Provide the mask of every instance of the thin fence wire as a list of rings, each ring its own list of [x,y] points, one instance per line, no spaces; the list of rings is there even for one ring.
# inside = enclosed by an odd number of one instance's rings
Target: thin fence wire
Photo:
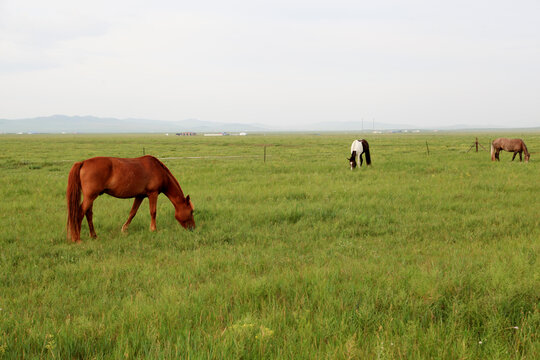
[[[159,159],[164,160],[187,160],[220,159],[259,159],[263,162],[264,154],[261,148],[260,154],[228,155],[211,155],[189,156],[155,156]],[[376,148],[381,149],[393,148],[394,149],[400,149],[405,152],[409,151],[426,152],[426,144],[419,143],[409,143],[390,141],[377,142]],[[266,158],[277,160],[300,156],[297,152],[288,153],[287,149],[287,145],[280,144],[279,146],[267,145],[271,147],[266,152]],[[317,149],[316,159],[320,159],[333,158],[337,156],[336,151],[321,147]],[[452,150],[458,150],[459,145],[452,149],[447,146],[441,148],[437,142],[429,142],[429,148],[430,152],[436,152]],[[37,160],[36,160],[25,159],[24,162],[33,163],[43,162],[54,163],[60,163],[81,161],[78,159]],[[348,155],[348,146],[344,145],[338,153]],[[313,149],[312,145],[294,146],[295,149],[300,148]],[[255,145],[254,148],[262,146],[260,145]],[[531,152],[531,154],[537,154],[537,152]],[[467,150],[464,147],[463,151]]]

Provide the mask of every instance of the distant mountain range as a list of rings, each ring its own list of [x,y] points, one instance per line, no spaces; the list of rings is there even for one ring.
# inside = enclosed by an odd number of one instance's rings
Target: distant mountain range
[[[91,116],[77,116],[53,115],[51,116],[12,120],[0,119],[0,133],[7,133],[64,133],[123,133],[180,132],[238,132],[242,131],[248,132],[295,131],[359,131],[363,129],[363,122],[322,122],[309,125],[303,125],[283,127],[276,127],[259,124],[227,123],[206,121],[194,119],[189,119],[178,121],[166,121],[143,119],[128,119],[106,118]],[[403,129],[414,128],[413,126],[392,124],[375,123],[376,129]],[[370,122],[368,127],[366,122],[365,130],[371,130],[374,123]]]
[[[346,122],[342,121],[337,121],[333,122],[322,122],[316,123],[310,126],[313,131],[356,131],[385,130],[410,129],[417,129],[419,128],[412,125],[404,124],[396,124],[384,123],[368,121],[364,122],[360,121],[350,121]]]
[[[143,119],[128,119],[106,118],[91,116],[77,116],[53,115],[51,116],[12,120],[0,119],[0,133],[159,133],[196,132],[200,133],[211,132],[272,132],[311,131],[335,131],[339,132],[354,131],[431,129],[450,130],[461,130],[488,129],[484,126],[464,125],[456,125],[441,127],[418,127],[413,125],[393,124],[368,121],[364,123],[360,121],[346,122],[341,121],[327,122],[322,122],[306,125],[292,125],[285,127],[278,127],[261,124],[228,123],[205,121],[194,119],[189,119],[178,121],[166,121]]]
[[[253,132],[268,131],[268,128],[255,124],[225,123],[202,121],[194,119],[190,119],[179,121],[167,121],[140,119],[127,119],[105,118],[90,116],[78,116],[52,115],[52,116],[13,120],[0,119],[0,133],[17,133],[21,132],[44,133],[122,133],[183,132],[211,132],[215,131],[230,132],[248,131]]]

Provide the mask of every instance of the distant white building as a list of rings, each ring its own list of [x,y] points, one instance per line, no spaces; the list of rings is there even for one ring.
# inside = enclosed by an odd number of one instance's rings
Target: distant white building
[[[230,135],[226,132],[221,132],[223,133],[209,133],[203,135],[205,136],[225,136]]]

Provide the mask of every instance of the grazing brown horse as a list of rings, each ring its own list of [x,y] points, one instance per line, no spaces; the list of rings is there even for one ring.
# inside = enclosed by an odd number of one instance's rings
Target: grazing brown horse
[[[525,144],[522,139],[518,139],[498,138],[493,141],[491,145],[491,160],[494,161],[496,160],[499,161],[499,151],[503,150],[514,153],[512,158],[512,162],[519,152],[519,156],[521,162],[522,160],[522,151],[525,156],[525,162],[528,162],[530,158],[530,153],[529,153]]]
[[[91,238],[96,237],[92,219],[92,206],[95,199],[100,195],[105,193],[118,198],[135,198],[128,219],[122,227],[123,232],[127,231],[129,225],[144,198],[148,196],[151,218],[150,231],[156,231],[156,208],[158,195],[163,192],[175,206],[175,218],[185,229],[193,229],[195,225],[193,214],[194,209],[189,196],[185,197],[178,182],[166,166],[154,156],[146,156],[134,158],[94,157],[74,164],[69,173],[67,189],[67,205],[68,213],[67,228],[73,242],[79,242],[82,220],[86,216]],[[84,197],[80,204],[81,191]]]

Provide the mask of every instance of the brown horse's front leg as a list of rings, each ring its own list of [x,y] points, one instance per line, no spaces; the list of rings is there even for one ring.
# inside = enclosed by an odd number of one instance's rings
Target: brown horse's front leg
[[[158,193],[153,193],[148,195],[150,212],[151,218],[150,230],[152,231],[156,231],[157,230],[156,225],[156,221],[157,203]]]
[[[142,197],[136,197],[133,204],[128,217],[127,221],[123,224],[122,228],[122,232],[127,232],[129,226],[132,220],[136,214],[138,210],[138,209],[142,202],[144,198]]]
[[[520,162],[522,162],[522,153],[520,150],[519,154]]]

